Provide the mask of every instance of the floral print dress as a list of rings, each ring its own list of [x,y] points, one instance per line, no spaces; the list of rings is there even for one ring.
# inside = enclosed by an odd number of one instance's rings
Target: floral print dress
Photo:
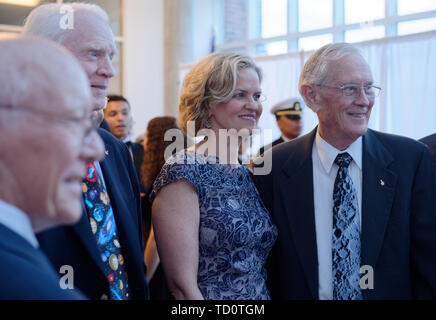
[[[199,154],[194,151],[184,150],[168,159],[154,183],[150,199],[153,200],[160,188],[176,180],[185,179],[195,187],[198,195],[200,210],[198,286],[205,299],[222,300],[258,300],[271,299],[266,286],[266,272],[264,265],[268,255],[277,237],[277,230],[263,204],[251,178],[249,170],[246,166],[235,166],[218,164],[218,157]]]

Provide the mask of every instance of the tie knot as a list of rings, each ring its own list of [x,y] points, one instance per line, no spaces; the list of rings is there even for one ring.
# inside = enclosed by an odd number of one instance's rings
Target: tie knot
[[[342,153],[338,154],[334,162],[340,167],[348,167],[350,164],[352,160],[352,157],[346,152],[344,153]]]
[[[130,141],[128,141],[124,144],[126,144],[128,148],[130,148],[132,144],[132,142]]]

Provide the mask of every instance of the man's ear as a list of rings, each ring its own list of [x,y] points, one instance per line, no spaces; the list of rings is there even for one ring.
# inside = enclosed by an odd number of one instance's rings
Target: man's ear
[[[301,86],[301,93],[308,107],[314,111],[316,113],[322,107],[319,103],[320,98],[318,92],[314,87],[314,85],[306,84],[305,84]]]

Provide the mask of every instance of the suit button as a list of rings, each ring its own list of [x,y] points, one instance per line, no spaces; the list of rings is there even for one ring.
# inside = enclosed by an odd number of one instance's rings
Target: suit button
[[[100,298],[100,300],[108,300],[108,296],[106,294],[102,294]]]

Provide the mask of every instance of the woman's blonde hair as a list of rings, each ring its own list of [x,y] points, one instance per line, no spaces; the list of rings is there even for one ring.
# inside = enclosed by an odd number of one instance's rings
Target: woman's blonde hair
[[[217,104],[222,102],[226,102],[230,100],[236,87],[238,71],[247,68],[253,68],[258,75],[260,82],[262,78],[261,70],[257,67],[252,58],[244,55],[233,53],[213,53],[205,57],[192,68],[184,78],[179,105],[179,113],[178,122],[180,127],[186,135],[188,121],[195,121],[195,135],[200,129],[208,127],[208,120],[211,108]]]

